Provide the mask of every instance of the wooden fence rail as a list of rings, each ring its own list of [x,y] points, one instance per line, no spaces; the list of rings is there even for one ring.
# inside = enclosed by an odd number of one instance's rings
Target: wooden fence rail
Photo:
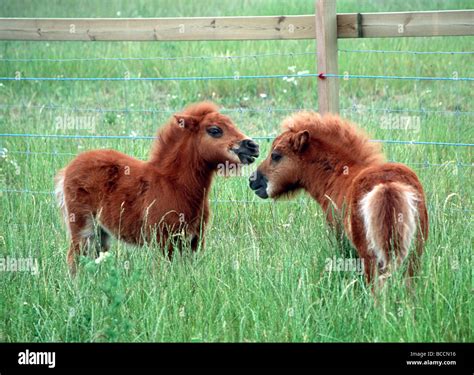
[[[297,16],[222,17],[166,18],[0,18],[0,40],[61,41],[153,41],[208,40],[253,40],[316,39],[315,15],[301,15]],[[474,10],[378,13],[353,13],[337,15],[337,38],[445,36],[474,35]]]
[[[337,53],[337,39],[342,38],[411,37],[444,36],[474,36],[474,10],[414,12],[336,14],[336,0],[315,0],[315,14],[290,16],[226,17],[159,18],[0,18],[0,40],[47,41],[187,41],[238,40],[266,40],[317,39],[317,60],[318,72],[338,74]],[[319,112],[338,112],[338,79],[328,80],[318,80]]]

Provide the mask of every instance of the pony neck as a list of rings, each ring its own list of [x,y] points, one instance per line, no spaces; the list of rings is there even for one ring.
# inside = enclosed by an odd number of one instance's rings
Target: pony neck
[[[355,178],[368,165],[347,162],[340,160],[332,163],[326,160],[309,163],[302,169],[306,171],[302,184],[304,189],[320,204],[324,211],[333,208],[337,210],[342,208],[350,185]]]
[[[199,201],[207,199],[214,174],[215,168],[207,163],[201,158],[192,141],[192,137],[175,137],[164,143],[157,139],[150,157],[149,163],[159,170],[161,176],[165,177],[175,185],[177,193],[181,192],[188,198],[193,201]]]

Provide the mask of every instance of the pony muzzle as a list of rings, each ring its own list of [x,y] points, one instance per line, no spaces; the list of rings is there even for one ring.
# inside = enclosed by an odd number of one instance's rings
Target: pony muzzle
[[[233,152],[236,153],[243,165],[244,164],[252,164],[259,155],[259,147],[257,143],[250,139],[246,139],[239,142],[239,147],[236,149],[232,149]]]
[[[262,173],[257,170],[257,171],[253,172],[249,178],[249,184],[250,188],[254,191],[256,195],[263,199],[265,199],[269,197],[267,190],[268,184],[268,180]]]

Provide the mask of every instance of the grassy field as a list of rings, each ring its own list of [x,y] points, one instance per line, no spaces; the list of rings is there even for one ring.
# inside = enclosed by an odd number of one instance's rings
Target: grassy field
[[[145,160],[152,142],[134,137],[153,135],[172,113],[189,103],[205,99],[216,100],[246,134],[256,137],[275,136],[282,119],[297,108],[317,109],[317,86],[315,78],[277,79],[189,82],[6,82],[0,83],[0,133],[83,135],[126,135],[131,139],[75,139],[0,137],[0,209],[0,258],[35,258],[40,272],[0,272],[0,341],[70,342],[75,341],[205,341],[364,342],[473,341],[472,206],[472,148],[428,145],[383,144],[387,158],[409,164],[419,175],[428,196],[431,231],[413,296],[407,294],[401,275],[393,278],[377,304],[358,272],[326,272],[327,258],[354,258],[357,254],[347,243],[340,245],[327,226],[317,204],[302,194],[292,201],[274,202],[260,200],[248,189],[246,177],[216,178],[212,193],[212,214],[205,251],[167,262],[156,248],[132,248],[114,241],[110,258],[99,264],[84,257],[77,280],[69,279],[65,261],[67,237],[52,195],[54,173],[81,151],[96,148],[113,148]],[[316,72],[314,40],[294,41],[138,43],[26,42],[0,42],[0,77],[13,76],[18,72],[24,77],[103,77],[204,76]],[[472,83],[349,79],[340,82],[342,114],[363,126],[374,139],[473,143]],[[38,2],[19,0],[1,4],[0,17],[131,17],[310,14],[314,12],[314,0],[284,1],[261,0],[229,1],[206,0],[116,1],[49,1],[47,7]],[[426,51],[473,51],[473,37],[346,40],[339,41],[340,72],[352,74],[458,77],[474,77],[473,54],[359,53],[348,50]],[[400,2],[385,0],[360,2],[339,0],[338,12],[353,12],[458,9],[473,7],[469,0]],[[260,141],[265,156],[270,142]],[[146,58],[142,60],[109,59],[126,57]],[[396,126],[407,121],[416,127]]]

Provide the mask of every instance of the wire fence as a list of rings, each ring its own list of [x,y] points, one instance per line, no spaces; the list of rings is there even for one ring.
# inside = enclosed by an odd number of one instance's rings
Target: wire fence
[[[300,206],[305,204],[309,201],[303,199],[287,200],[280,201],[276,202],[271,200],[263,200],[257,199],[253,200],[237,199],[211,199],[209,200],[212,205],[227,204],[257,205],[278,205],[282,204],[289,205],[296,205]],[[0,193],[8,193],[27,194],[48,196],[52,197],[55,193],[52,191],[38,191],[26,189],[4,189]],[[474,210],[463,207],[464,208],[454,207],[444,207],[443,211],[470,213],[474,211]],[[436,209],[437,207],[431,204],[428,204],[428,208],[432,210]],[[25,223],[11,223],[15,225],[21,225]]]
[[[461,82],[469,84],[474,81],[474,77],[464,76],[439,76],[380,74],[332,74],[304,71],[277,74],[189,75],[134,77],[129,76],[121,77],[25,76],[18,74],[12,77],[6,76],[0,77],[0,81],[21,84],[40,82],[74,83],[79,82],[124,82],[126,86],[131,82],[194,82],[262,80],[286,80],[290,82],[295,79],[336,79],[342,82],[355,80],[432,82],[451,83]],[[178,61],[198,61],[204,65],[210,60],[235,62],[241,60],[250,59],[258,65],[261,59],[308,57],[316,60],[316,52],[279,52],[239,55],[214,55],[168,57],[164,56],[146,57],[95,57],[73,58],[16,58],[0,57],[0,64],[19,63],[72,63],[76,62],[95,63],[99,62],[156,61],[174,63]],[[20,138],[27,139],[27,150],[8,150],[9,154],[25,155],[29,163],[31,156],[73,157],[76,153],[53,150],[32,151],[28,139],[89,140],[134,140],[153,141],[155,135],[85,134],[52,134],[24,132],[2,132],[0,136],[1,140]],[[132,108],[126,104],[123,108],[102,106],[60,105],[49,103],[40,103],[28,102],[23,104],[13,103],[0,104],[0,110],[8,112],[16,110],[24,112],[29,111],[41,112],[45,111],[82,112],[102,114],[110,113],[152,115],[167,115],[178,112],[182,108]],[[342,114],[355,114],[373,113],[386,115],[395,114],[408,114],[464,117],[473,115],[474,111],[467,111],[460,108],[450,109],[426,108],[362,107],[357,104],[341,109]],[[474,146],[470,139],[462,139],[459,128],[457,128],[458,136],[456,142],[440,140],[433,141],[429,140],[373,139],[370,141],[393,145],[407,146],[411,145],[445,147],[463,149]],[[384,55],[401,54],[417,56],[434,55],[471,56],[474,51],[404,51],[365,49],[339,49],[339,53],[374,54]],[[222,113],[247,114],[255,114],[259,116],[270,116],[274,113],[286,114],[306,109],[295,107],[280,107],[271,105],[262,107],[248,107],[240,106],[223,108]],[[418,168],[472,168],[473,164],[470,160],[463,160],[456,151],[456,160],[444,162],[423,161],[405,164]],[[1,188],[0,193],[7,193],[51,195],[52,191],[32,189],[26,182],[24,189]],[[227,200],[213,199],[212,203],[268,203],[267,201],[247,200]],[[274,140],[275,134],[256,135],[248,134],[256,140],[269,141]],[[125,99],[129,96],[125,85]],[[471,209],[461,209],[470,213]]]
[[[35,134],[23,133],[19,134],[9,133],[2,133],[0,137],[10,137],[33,138],[49,138],[72,139],[117,139],[140,140],[153,140],[157,138],[154,136],[142,136],[134,135],[130,136],[114,135],[72,135],[50,134]],[[466,147],[472,147],[474,144],[468,143],[433,142],[427,141],[412,141],[390,140],[371,139],[371,142],[392,144],[411,145],[424,145],[443,146]],[[253,140],[272,140],[276,137],[270,136],[253,136]]]
[[[301,78],[318,78],[322,79],[331,78],[356,79],[376,79],[399,80],[430,81],[474,81],[474,77],[440,77],[418,76],[363,75],[353,74],[346,74],[314,73],[302,73],[300,74],[272,74],[250,75],[217,76],[163,77],[24,77],[20,76],[16,77],[0,77],[0,81],[60,81],[64,82],[71,81],[158,81],[203,81],[226,80],[266,79]]]
[[[0,104],[0,109],[42,110],[48,110],[52,111],[56,110],[76,112],[90,112],[101,113],[110,112],[129,113],[138,112],[154,114],[170,114],[179,112],[182,108],[167,109],[145,108],[113,108],[101,107],[97,108],[89,107],[67,106],[48,104]],[[356,104],[352,107],[344,108],[340,109],[341,112],[373,112],[396,113],[413,113],[422,114],[457,115],[470,116],[474,115],[474,111],[448,110],[415,109],[403,108],[359,108]],[[283,108],[271,107],[259,108],[239,107],[237,108],[224,108],[220,110],[222,113],[267,112],[293,112],[300,111],[307,109],[296,107],[290,108]],[[315,110],[313,109],[308,109],[306,110]]]

